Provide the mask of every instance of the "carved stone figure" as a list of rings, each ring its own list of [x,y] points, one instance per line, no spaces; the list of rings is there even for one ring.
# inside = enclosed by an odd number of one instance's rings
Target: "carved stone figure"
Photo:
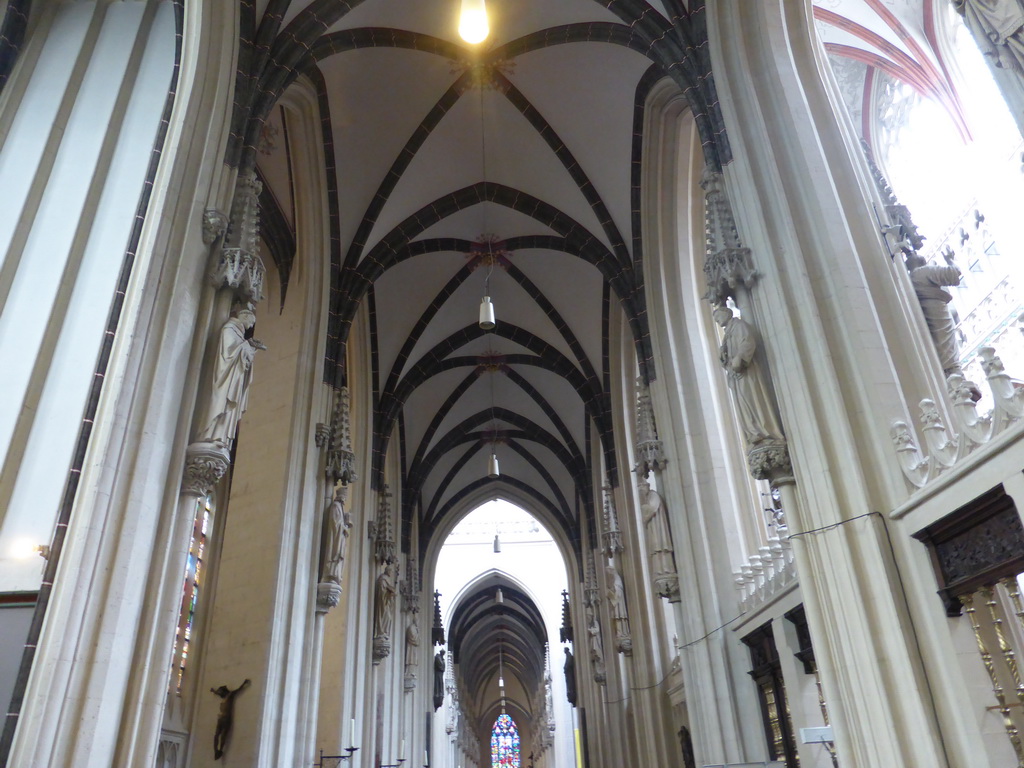
[[[416,657],[419,645],[419,632],[417,619],[414,615],[412,619],[407,627],[405,637],[405,669],[407,675],[415,675]]]
[[[667,512],[664,500],[650,485],[646,479],[641,479],[638,484],[641,514],[645,528],[645,535],[654,575],[675,575],[674,551],[668,525]]]
[[[719,306],[714,309],[714,320],[724,330],[719,359],[727,374],[728,385],[733,394],[742,431],[749,447],[754,447],[764,441],[780,441],[784,440],[770,392],[755,357],[758,346],[757,333],[750,324],[735,316],[729,307]]]
[[[607,597],[615,631],[616,650],[630,656],[632,649],[631,636],[622,578],[617,569],[614,565],[607,565],[606,569],[607,579]]]
[[[954,6],[962,15],[983,54],[993,60],[996,67],[1002,68],[1024,74],[1024,8],[1018,0],[954,0]]]
[[[375,590],[374,633],[375,639],[390,639],[392,627],[394,601],[397,589],[397,562],[393,559],[388,561],[380,574],[377,578]]]
[[[251,379],[252,362],[257,350],[265,349],[264,345],[256,339],[245,339],[246,332],[255,325],[255,315],[249,309],[242,309],[226,321],[221,330],[214,369],[206,423],[198,433],[195,440],[230,446],[234,438],[237,425],[246,408],[247,392]]]
[[[943,287],[960,285],[961,272],[955,265],[941,266],[927,263],[925,259],[916,255],[907,258],[906,263],[912,283],[931,335],[945,376],[961,372],[959,361],[959,347],[955,332],[955,323],[948,305],[952,300],[952,295]]]
[[[238,694],[249,686],[251,681],[247,679],[237,688],[232,690],[223,685],[210,691],[222,699],[217,720],[214,741],[214,752],[215,760],[219,760],[223,756],[233,725],[233,713],[234,701]]]
[[[349,489],[348,485],[340,485],[335,491],[333,500],[326,510],[324,523],[322,557],[321,582],[330,582],[340,585],[349,532],[352,527],[351,515],[345,510]]]
[[[565,677],[567,699],[571,705],[575,706],[577,701],[576,679],[575,672],[575,663],[573,655],[569,648],[564,648],[565,660],[563,668]]]
[[[614,620],[628,619],[624,593],[624,588],[622,579],[615,566],[609,565],[605,568],[608,579],[607,595],[612,616]]]
[[[434,674],[433,697],[433,703],[435,711],[441,707],[444,702],[445,694],[444,686],[445,662],[445,652],[442,648],[434,657]]]
[[[596,669],[603,668],[604,662],[604,657],[603,646],[600,627],[596,613],[593,611],[589,611],[587,629],[590,659]]]

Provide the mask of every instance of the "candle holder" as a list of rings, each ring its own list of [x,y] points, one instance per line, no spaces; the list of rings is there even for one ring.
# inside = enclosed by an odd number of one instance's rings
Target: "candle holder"
[[[344,749],[349,754],[343,755],[338,755],[332,756],[323,754],[322,748],[319,753],[319,761],[313,764],[313,768],[339,768],[344,761],[350,761],[355,753],[359,748],[354,746]],[[324,763],[325,760],[334,762]]]
[[[399,768],[406,762],[405,758],[399,758],[396,763],[392,764],[387,764],[381,763],[377,768]]]

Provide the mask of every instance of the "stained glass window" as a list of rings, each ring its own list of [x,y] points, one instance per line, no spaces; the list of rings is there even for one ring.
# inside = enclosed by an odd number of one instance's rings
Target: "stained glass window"
[[[197,508],[186,566],[181,606],[175,640],[174,657],[175,662],[174,679],[175,691],[180,694],[184,675],[188,660],[192,638],[195,613],[198,602],[203,571],[204,555],[213,508],[210,496],[200,500]]]
[[[492,760],[492,768],[520,768],[520,739],[517,727],[510,716],[503,713],[498,717],[492,730],[491,748]]]

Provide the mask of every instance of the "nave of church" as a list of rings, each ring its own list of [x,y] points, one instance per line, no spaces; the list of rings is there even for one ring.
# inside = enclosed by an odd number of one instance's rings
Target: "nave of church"
[[[1024,768],[1024,216],[1024,0],[0,0],[0,621],[0,765],[12,768],[632,768]]]

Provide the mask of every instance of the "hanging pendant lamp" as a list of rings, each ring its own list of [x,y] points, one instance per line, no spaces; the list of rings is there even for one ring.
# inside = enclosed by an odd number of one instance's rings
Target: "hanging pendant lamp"
[[[498,460],[493,448],[492,449],[492,453],[488,462],[488,477],[492,479],[499,477],[500,475]]]
[[[496,325],[496,319],[494,306],[491,300],[490,296],[484,295],[481,301],[479,311],[479,327],[484,330],[493,330]]]

